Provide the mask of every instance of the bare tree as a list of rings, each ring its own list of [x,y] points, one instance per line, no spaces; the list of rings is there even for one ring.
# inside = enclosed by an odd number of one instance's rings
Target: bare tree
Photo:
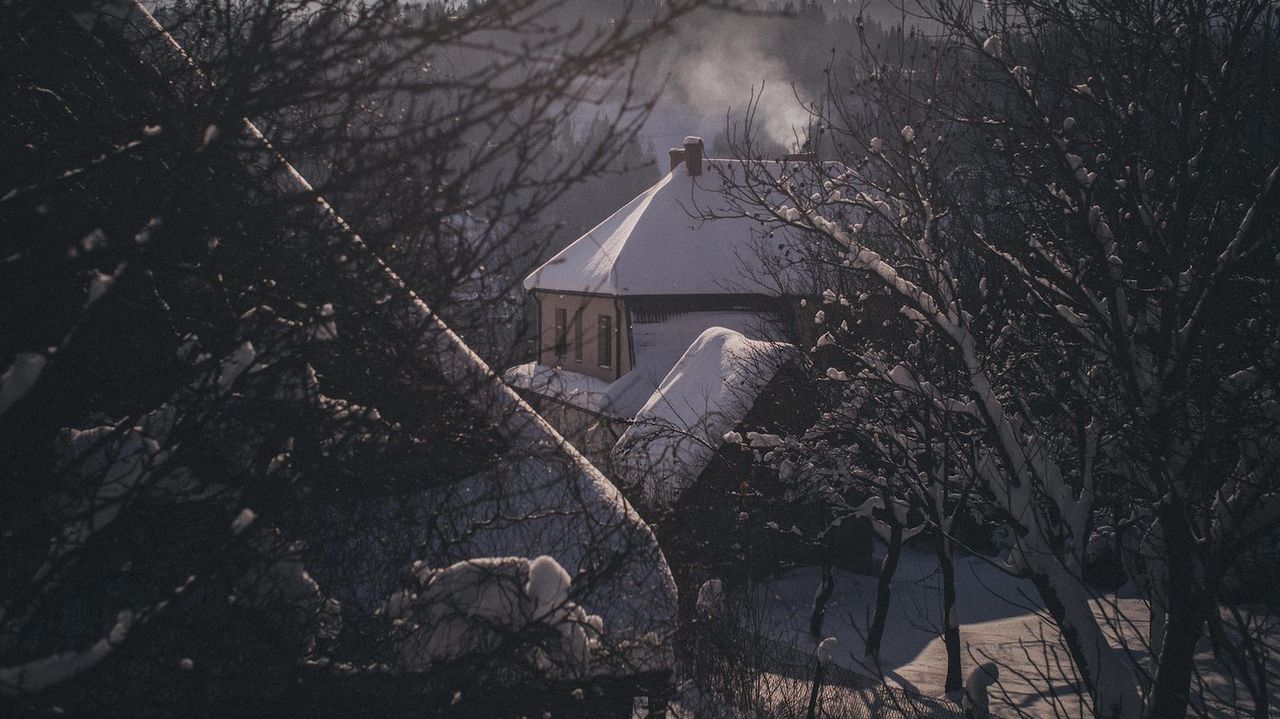
[[[467,325],[492,321],[470,297],[477,281],[506,290],[538,252],[540,213],[569,187],[607,166],[615,148],[633,136],[649,101],[627,91],[639,50],[695,4],[670,3],[639,19],[624,6],[612,23],[583,28],[553,14],[560,2],[522,1],[406,8],[395,2],[237,2],[166,5],[156,17],[130,2],[10,4],[4,10],[5,81],[0,301],[0,494],[3,498],[0,701],[17,713],[60,707],[129,714],[236,713],[277,705],[345,715],[356,705],[388,711],[499,712],[554,705],[594,678],[661,673],[674,592],[652,535],[607,482],[492,374],[435,312]],[[558,126],[578,105],[607,97],[619,111],[606,130],[569,157],[547,155]],[[491,577],[490,593],[517,592],[502,612],[449,611],[445,590],[477,591],[476,576]],[[471,562],[518,551],[554,555],[553,561]],[[484,685],[536,687],[529,695],[474,691]]]
[[[797,499],[813,506],[829,519],[827,533],[846,523],[868,521],[887,549],[878,571],[876,598],[866,637],[865,653],[878,667],[880,645],[890,609],[892,583],[905,543],[923,534],[934,544],[942,581],[942,603],[938,625],[948,653],[946,691],[961,689],[963,652],[959,635],[953,555],[956,520],[970,511],[976,483],[971,462],[956,461],[973,458],[971,423],[955,417],[936,388],[911,379],[903,365],[889,365],[870,353],[850,357],[828,331],[818,340],[817,359],[828,366],[819,381],[830,386],[820,419],[792,444],[765,457],[795,489]],[[823,306],[823,323],[833,328],[866,323],[875,314],[852,310],[852,303],[831,292]],[[926,362],[936,358],[929,354],[922,339],[900,322],[890,326],[912,339],[910,352]],[[852,374],[844,368],[861,367]]]
[[[831,152],[842,161],[819,193],[802,192],[763,173],[739,187],[742,205],[765,209],[774,221],[811,232],[819,252],[884,295],[947,356],[961,383],[942,395],[947,410],[982,428],[984,453],[973,461],[980,489],[1018,530],[1010,570],[1031,579],[1063,635],[1098,716],[1179,716],[1188,711],[1197,641],[1220,619],[1226,582],[1243,550],[1275,534],[1277,319],[1275,308],[1277,155],[1274,104],[1276,13],[1266,2],[1081,3],[1001,2],[982,6],[945,0],[927,6],[928,29],[895,58],[865,47],[846,76],[833,73],[831,101],[817,113]],[[1142,533],[1143,577],[1151,600],[1150,663],[1125,661],[1095,616],[1081,571],[1097,524]],[[903,389],[950,386],[931,364],[905,353],[895,358]],[[858,333],[834,333],[832,340],[860,356]],[[1253,712],[1267,703],[1255,690]],[[751,147],[750,128],[738,147]]]

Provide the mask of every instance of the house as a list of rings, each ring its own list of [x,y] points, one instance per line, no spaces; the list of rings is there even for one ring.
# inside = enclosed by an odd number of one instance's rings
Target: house
[[[870,533],[856,522],[826,536],[825,548],[804,543],[797,534],[767,529],[766,524],[812,530],[804,510],[783,501],[786,484],[752,457],[780,440],[776,433],[793,433],[812,424],[816,390],[805,351],[815,341],[812,309],[802,299],[820,296],[819,280],[788,272],[804,254],[802,239],[782,229],[742,192],[746,177],[758,188],[784,175],[806,196],[843,167],[795,155],[781,161],[741,161],[704,158],[702,141],[692,136],[673,155],[669,174],[530,274],[523,284],[539,304],[538,360],[508,369],[506,378],[650,515],[683,597],[682,611],[689,612],[699,584],[712,577],[741,577],[797,564],[828,563],[861,572],[870,568]],[[724,441],[736,431],[748,436],[748,444]]]
[[[505,379],[520,390],[594,461],[606,463],[614,443],[639,411],[660,401],[655,396],[666,378],[708,328],[723,328],[748,340],[769,342],[805,340],[805,322],[799,321],[801,279],[785,275],[786,259],[802,249],[788,231],[780,231],[760,209],[735,197],[743,179],[752,173],[789,174],[817,181],[825,168],[806,157],[794,156],[783,161],[743,161],[705,158],[702,139],[688,136],[682,148],[671,150],[672,170],[658,182],[531,273],[523,283],[538,304],[538,360],[508,369]]]

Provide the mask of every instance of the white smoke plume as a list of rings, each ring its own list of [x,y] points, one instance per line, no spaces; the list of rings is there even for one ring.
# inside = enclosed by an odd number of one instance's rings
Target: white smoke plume
[[[672,97],[685,104],[698,120],[717,130],[724,129],[727,114],[730,121],[741,121],[754,92],[759,100],[754,120],[762,140],[788,150],[797,150],[806,137],[810,119],[802,98],[798,98],[784,63],[765,50],[763,39],[754,32],[717,31],[702,34],[687,55],[676,60],[671,70]]]
[[[651,52],[645,60],[647,76],[666,83],[662,95],[643,133],[665,165],[665,147],[678,146],[685,135],[703,135],[715,152],[716,138],[724,132],[728,123],[741,123],[754,94],[757,103],[753,131],[765,151],[795,151],[806,137],[810,119],[805,103],[810,97],[797,98],[792,82],[812,82],[813,77],[794,77],[784,57],[777,56],[779,37],[772,34],[790,20],[782,17],[772,21],[715,13],[694,13],[675,36]]]

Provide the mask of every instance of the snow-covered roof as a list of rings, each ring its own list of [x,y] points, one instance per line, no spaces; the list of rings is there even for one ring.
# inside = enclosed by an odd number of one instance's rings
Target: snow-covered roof
[[[754,208],[735,207],[725,190],[742,181],[747,174],[762,170],[775,176],[784,170],[783,163],[707,159],[702,174],[692,178],[681,165],[527,276],[523,284],[526,289],[617,295],[726,294],[781,294],[763,271],[761,252],[778,253],[778,244],[791,241],[782,232],[765,242],[761,241],[770,228],[758,219],[743,216],[743,210],[762,212]],[[797,172],[797,163],[788,163],[788,171]]]
[[[542,450],[518,447],[484,471],[448,486],[424,491],[413,511],[422,513],[424,551],[437,570],[452,563],[487,557],[552,557],[574,580],[570,590],[574,604],[602,619],[602,633],[594,644],[589,670],[592,674],[625,674],[669,667],[672,649],[664,643],[674,629],[676,592],[670,573],[650,531],[612,486],[603,486],[581,468],[580,462],[548,446]]]
[[[587,612],[603,617],[604,627],[593,672],[622,673],[667,667],[673,658],[666,640],[676,624],[676,586],[653,533],[614,485],[493,372],[468,346],[418,299],[410,295],[395,302],[396,318],[418,330],[413,336],[418,356],[439,370],[481,416],[493,422],[511,450],[488,467],[463,480],[424,490],[416,507],[396,499],[402,511],[421,512],[423,558],[435,569],[473,558],[550,556],[585,585],[573,587],[574,601]],[[404,290],[404,284],[383,264],[364,269],[373,291]],[[376,562],[379,552],[370,547],[368,561]]]
[[[638,486],[647,505],[667,508],[698,478],[723,443],[725,433],[733,430],[749,413],[758,396],[784,363],[798,355],[798,349],[787,343],[747,339],[743,334],[719,326],[705,330],[683,355],[636,416],[635,423],[621,436],[612,453],[619,479],[625,484]]]
[[[623,419],[631,419],[647,403],[671,370],[700,335],[710,326],[726,328],[754,338],[777,339],[782,335],[770,318],[751,312],[722,311],[718,312],[692,312],[675,315],[660,323],[637,323],[632,326],[632,339],[636,362],[631,371],[612,383],[578,373],[535,363],[528,363],[509,368],[505,374],[506,381],[517,388],[528,389],[548,397],[592,411]]]

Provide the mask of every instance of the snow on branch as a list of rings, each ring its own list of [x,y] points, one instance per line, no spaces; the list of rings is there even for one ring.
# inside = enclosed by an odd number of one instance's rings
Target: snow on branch
[[[4,415],[10,408],[24,397],[36,383],[45,367],[47,359],[43,353],[21,352],[15,356],[12,364],[0,377],[0,416]]]
[[[122,610],[107,634],[85,650],[62,652],[14,666],[0,668],[0,693],[12,695],[39,692],[65,682],[96,666],[124,641],[134,623],[133,611]]]

